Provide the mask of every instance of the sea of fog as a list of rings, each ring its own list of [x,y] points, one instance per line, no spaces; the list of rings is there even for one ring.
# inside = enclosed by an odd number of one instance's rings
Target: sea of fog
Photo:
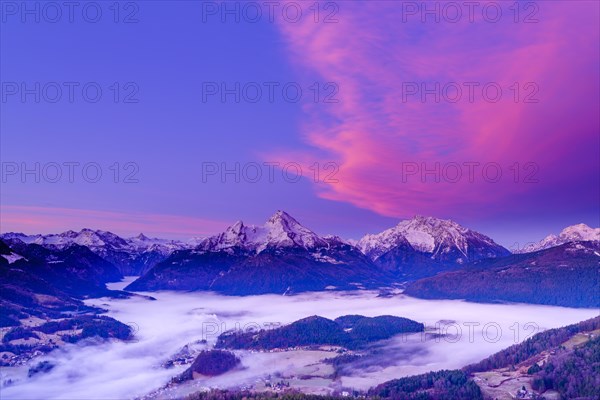
[[[124,399],[142,396],[162,387],[174,376],[185,370],[188,366],[178,366],[168,369],[161,366],[185,345],[205,339],[209,348],[214,343],[219,333],[229,329],[258,327],[267,328],[315,315],[331,318],[349,314],[359,314],[367,316],[390,315],[405,317],[424,323],[429,331],[437,330],[445,336],[436,338],[419,334],[398,337],[380,344],[372,356],[353,366],[334,382],[328,379],[312,379],[298,383],[297,387],[316,393],[335,387],[349,387],[364,389],[390,379],[434,370],[459,368],[469,363],[476,362],[537,332],[581,321],[596,316],[598,310],[519,304],[483,304],[454,300],[422,300],[400,295],[379,298],[377,291],[308,293],[292,296],[270,295],[234,297],[202,292],[185,293],[164,291],[143,294],[155,297],[155,301],[138,296],[127,299],[92,299],[85,303],[108,309],[108,315],[135,328],[135,340],[127,343],[114,341],[98,344],[83,343],[65,346],[34,360],[27,366],[2,369],[1,382],[11,378],[15,383],[1,388],[1,399]],[[281,373],[285,376],[330,374],[331,367],[318,361],[336,354],[317,351],[266,353],[237,351],[242,367],[218,377],[202,379],[161,394],[157,397],[177,396],[206,387],[237,387],[254,384],[267,374]],[[56,365],[50,372],[27,378],[28,368],[45,359]],[[129,277],[122,282],[110,285],[110,289],[121,289],[135,278]]]

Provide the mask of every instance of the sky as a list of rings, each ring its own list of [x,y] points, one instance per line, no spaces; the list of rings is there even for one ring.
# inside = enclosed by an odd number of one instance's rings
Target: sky
[[[472,7],[460,2],[362,1],[312,2],[218,2],[149,0],[134,2],[80,2],[70,7],[61,2],[0,2],[0,155],[1,161],[0,230],[46,233],[89,227],[129,236],[141,232],[151,236],[185,238],[215,234],[237,220],[259,225],[280,208],[317,233],[353,238],[387,229],[402,219],[423,215],[451,219],[489,236],[507,247],[517,248],[576,223],[600,226],[600,22],[598,1],[479,2]]]

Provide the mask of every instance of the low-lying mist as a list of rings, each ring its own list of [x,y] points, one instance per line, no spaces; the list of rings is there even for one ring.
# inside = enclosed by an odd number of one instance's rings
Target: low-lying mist
[[[517,304],[480,304],[461,301],[437,301],[416,299],[404,296],[381,297],[375,292],[331,292],[307,293],[294,296],[267,295],[243,297],[230,297],[209,293],[148,292],[156,301],[135,296],[129,299],[92,299],[85,303],[109,309],[108,315],[135,328],[136,339],[130,342],[83,343],[68,345],[36,359],[26,366],[2,369],[2,381],[12,379],[14,383],[2,388],[2,399],[126,399],[144,395],[163,386],[172,378],[185,370],[185,365],[166,368],[162,365],[186,344],[206,340],[207,344],[196,344],[207,348],[213,345],[219,333],[234,328],[265,328],[286,324],[311,315],[318,315],[332,319],[342,315],[359,314],[367,316],[392,315],[409,318],[426,324],[427,333],[402,336],[376,344],[367,355],[341,367],[343,376],[334,382],[330,379],[306,381],[305,385],[314,385],[313,392],[328,391],[327,387],[351,387],[363,389],[390,379],[434,370],[459,368],[523,340],[541,330],[567,325],[596,316],[598,310]],[[201,379],[182,386],[180,391],[170,394],[179,395],[204,387],[237,387],[254,384],[267,374],[328,376],[333,370],[332,366],[321,364],[318,360],[337,356],[334,352],[306,351],[266,353],[240,351],[235,353],[241,358],[242,367],[218,377]],[[28,368],[45,359],[56,365],[51,371],[27,378]],[[123,282],[112,285],[112,289],[120,289],[133,279],[129,278]]]

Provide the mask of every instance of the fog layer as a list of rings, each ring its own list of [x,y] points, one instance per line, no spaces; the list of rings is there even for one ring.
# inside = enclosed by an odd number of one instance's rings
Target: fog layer
[[[367,316],[390,315],[405,317],[424,323],[430,332],[436,331],[445,335],[440,338],[419,334],[395,338],[379,345],[373,355],[347,367],[342,378],[335,382],[326,379],[307,381],[297,385],[308,391],[317,392],[340,386],[364,389],[386,380],[433,370],[459,368],[523,340],[537,331],[566,325],[596,316],[597,310],[518,304],[480,304],[461,301],[437,301],[417,299],[401,295],[388,298],[378,297],[376,292],[331,292],[307,293],[294,296],[266,295],[242,297],[231,297],[208,293],[146,292],[157,301],[136,297],[125,299],[92,299],[85,303],[109,309],[108,315],[135,328],[136,340],[126,343],[115,341],[99,344],[84,343],[69,345],[34,360],[29,366],[2,369],[2,381],[11,378],[15,383],[2,388],[2,399],[125,399],[143,395],[163,386],[174,376],[182,372],[187,366],[164,368],[163,364],[185,345],[205,339],[209,348],[221,332],[229,329],[257,327],[265,328],[286,324],[307,316],[318,315],[329,318],[350,314],[359,314]],[[202,379],[187,385],[185,391],[192,391],[202,387],[236,387],[255,384],[258,378],[280,371],[289,376],[299,374],[328,375],[332,369],[317,362],[322,358],[335,357],[335,353],[301,351],[286,353],[262,353],[238,352],[243,367],[219,377]],[[46,359],[57,365],[48,373],[27,377],[28,367]],[[122,282],[110,286],[114,289],[120,289],[133,279],[129,278]],[[302,385],[313,386],[307,390]]]

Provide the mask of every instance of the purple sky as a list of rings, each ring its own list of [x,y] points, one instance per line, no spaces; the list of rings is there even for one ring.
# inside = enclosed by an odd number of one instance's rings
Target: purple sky
[[[237,219],[260,224],[277,209],[284,209],[314,231],[354,238],[389,227],[416,214],[449,218],[490,236],[505,246],[536,240],[580,221],[597,228],[600,217],[600,71],[599,6],[595,1],[521,3],[517,14],[512,2],[483,2],[475,9],[453,9],[445,3],[428,3],[439,15],[423,13],[421,2],[321,2],[316,9],[311,2],[282,2],[274,7],[272,22],[266,4],[143,1],[130,8],[110,9],[111,2],[98,2],[102,14],[94,24],[94,10],[74,10],[72,23],[65,8],[61,18],[38,2],[26,3],[40,15],[23,13],[19,2],[3,3],[0,41],[2,190],[1,195],[1,231],[52,232],[89,227],[129,234],[184,238],[218,232]],[[97,87],[103,95],[94,103]],[[221,176],[223,167],[233,171],[238,170]],[[258,9],[263,15],[252,23]]]

